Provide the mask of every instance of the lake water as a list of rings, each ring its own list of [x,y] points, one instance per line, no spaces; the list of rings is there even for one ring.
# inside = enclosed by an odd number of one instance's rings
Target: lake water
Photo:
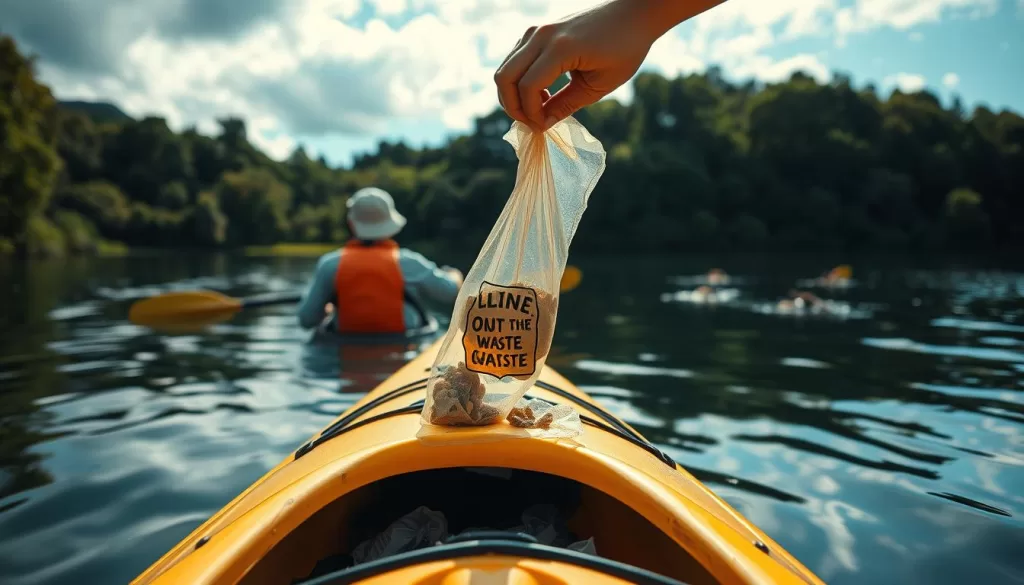
[[[800,279],[816,276],[841,259],[778,257],[693,258],[581,258],[584,282],[562,300],[550,363],[672,455],[829,583],[1022,583],[1024,574],[1024,274],[994,263],[856,259],[852,288],[814,291],[833,301],[834,315],[779,314],[774,303]],[[164,336],[125,322],[130,300],[173,288],[210,288],[238,295],[295,290],[308,275],[316,259],[165,255],[39,264],[26,274],[0,267],[0,495],[0,582],[6,584],[125,583],[414,354],[416,347],[334,349],[309,344],[286,306],[256,310],[198,335]],[[721,266],[737,279],[728,303],[696,303],[686,294],[712,266]]]

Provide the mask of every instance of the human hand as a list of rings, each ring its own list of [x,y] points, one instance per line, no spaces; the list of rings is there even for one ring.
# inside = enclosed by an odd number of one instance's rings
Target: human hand
[[[333,303],[327,303],[324,308],[324,312],[326,316],[329,316],[333,314],[335,309]]]
[[[464,277],[462,272],[458,269],[453,267],[447,266],[443,266],[442,270],[448,274],[450,278],[454,281],[461,287],[464,281]]]
[[[551,24],[529,28],[494,75],[500,103],[509,116],[537,130],[545,130],[578,110],[599,100],[629,80],[638,70],[655,40],[680,22],[719,3],[724,0],[609,0],[604,3]],[[570,82],[553,96],[546,90],[561,74],[570,73]]]

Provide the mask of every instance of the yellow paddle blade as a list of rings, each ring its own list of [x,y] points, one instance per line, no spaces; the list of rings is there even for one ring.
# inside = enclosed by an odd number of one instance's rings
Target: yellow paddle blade
[[[844,264],[836,267],[831,271],[829,276],[832,278],[847,279],[852,278],[852,266]]]
[[[566,267],[561,278],[560,287],[560,292],[564,293],[575,289],[579,284],[582,278],[582,273],[579,268],[570,265]]]
[[[154,297],[138,301],[129,309],[129,319],[136,324],[163,329],[188,331],[225,321],[230,318],[242,308],[242,301],[211,291],[184,291],[167,293]]]

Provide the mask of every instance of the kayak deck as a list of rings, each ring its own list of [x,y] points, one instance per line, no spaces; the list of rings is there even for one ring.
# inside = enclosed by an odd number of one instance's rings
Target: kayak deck
[[[510,517],[541,497],[565,511],[572,533],[594,539],[599,556],[689,583],[822,583],[776,543],[629,426],[613,416],[551,368],[546,367],[528,396],[576,407],[584,423],[583,435],[573,440],[540,440],[508,425],[467,428],[437,428],[422,434],[419,417],[428,373],[439,344],[435,343],[232,501],[137,578],[134,583],[293,583],[309,577],[320,562],[351,551],[359,542],[421,504],[444,511],[452,528],[507,525]],[[475,472],[474,467],[513,470],[501,478]]]

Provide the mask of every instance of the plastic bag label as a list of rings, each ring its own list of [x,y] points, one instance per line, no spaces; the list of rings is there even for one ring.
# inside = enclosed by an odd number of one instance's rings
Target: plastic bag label
[[[481,284],[478,294],[471,301],[466,320],[466,329],[463,338],[467,369],[473,372],[487,374],[500,378],[507,376],[530,376],[536,371],[537,357],[539,312],[536,290],[526,287],[497,285],[486,281]]]

